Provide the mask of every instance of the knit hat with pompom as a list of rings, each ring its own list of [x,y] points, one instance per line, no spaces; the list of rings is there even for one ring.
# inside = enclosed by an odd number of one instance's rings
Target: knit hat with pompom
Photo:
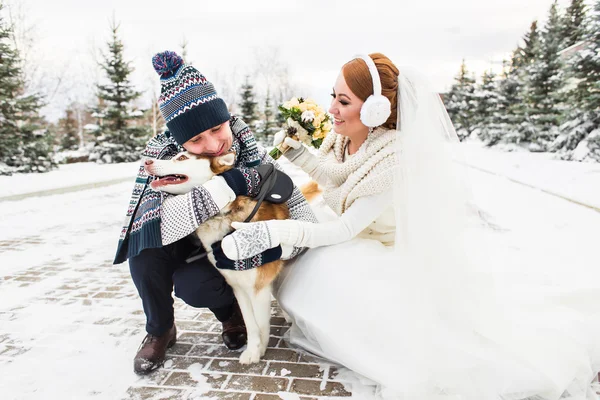
[[[169,51],[156,54],[152,59],[153,67],[160,76],[161,88],[161,94],[158,100],[158,104],[171,134],[177,143],[181,145],[200,133],[230,120],[230,114],[224,101],[219,97],[213,85],[200,72],[190,65],[185,64],[184,60],[174,52]]]

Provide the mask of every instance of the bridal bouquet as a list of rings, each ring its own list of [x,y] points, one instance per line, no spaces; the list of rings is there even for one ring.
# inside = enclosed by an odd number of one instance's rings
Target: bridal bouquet
[[[319,148],[323,140],[332,128],[331,117],[325,113],[323,109],[312,100],[294,97],[290,100],[277,107],[286,120],[283,129],[287,136],[314,148]],[[281,143],[268,154],[276,160],[289,149],[288,145]]]

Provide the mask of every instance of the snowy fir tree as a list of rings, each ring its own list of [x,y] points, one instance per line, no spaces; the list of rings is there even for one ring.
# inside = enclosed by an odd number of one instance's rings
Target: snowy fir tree
[[[254,130],[258,119],[258,104],[255,100],[254,89],[253,85],[250,82],[249,76],[246,76],[245,82],[241,87],[241,102],[239,103],[240,111],[241,115],[240,116],[244,122]]]
[[[140,122],[144,113],[135,109],[132,103],[141,96],[141,92],[136,91],[130,81],[130,76],[134,69],[124,59],[124,46],[118,35],[119,25],[113,22],[111,26],[112,37],[107,44],[108,52],[103,55],[103,61],[101,65],[108,79],[108,84],[97,84],[97,95],[104,103],[104,107],[98,110],[97,116],[101,121],[101,125],[96,132],[96,143],[90,155],[90,160],[106,163],[112,163],[136,161],[140,158],[140,153],[150,135],[150,130]]]
[[[474,133],[486,144],[490,146],[496,144],[501,138],[504,133],[500,108],[502,104],[500,92],[497,87],[496,76],[490,69],[483,74],[481,84],[477,86],[474,96],[477,104],[476,111],[474,117]]]
[[[63,150],[76,150],[79,146],[80,142],[79,135],[79,125],[76,116],[76,110],[69,106],[65,112],[65,116],[57,122],[59,126],[60,144],[60,148]]]
[[[527,73],[526,90],[526,109],[525,113],[526,121],[520,127],[521,140],[529,144],[529,149],[533,151],[544,151],[548,149],[558,134],[557,128],[560,122],[566,99],[563,91],[564,81],[564,74],[563,65],[559,53],[564,47],[562,20],[559,13],[556,0],[551,7],[549,17],[542,35],[542,39],[534,50],[536,55],[532,63],[525,68]]]
[[[0,2],[0,174],[10,174],[14,172],[44,172],[56,166],[52,159],[52,147],[54,138],[44,125],[44,120],[39,116],[39,111],[43,104],[40,95],[26,93],[26,82],[19,53],[13,44],[13,28],[3,19],[3,6]]]
[[[584,48],[576,53],[570,60],[570,76],[572,83],[572,88],[569,92],[569,102],[571,106],[571,112],[567,114],[566,122],[560,127],[560,134],[554,144],[554,151],[558,151],[564,159],[583,161],[593,161],[600,162],[600,0],[597,0],[586,24],[586,30],[583,38],[585,42]]]
[[[503,72],[497,84],[498,96],[498,110],[497,117],[494,122],[497,124],[497,130],[492,131],[496,134],[490,136],[486,143],[490,146],[500,142],[509,143],[514,143],[518,142],[519,136],[518,127],[524,122],[524,114],[523,97],[524,87],[522,77],[522,73],[523,67],[518,67],[520,60],[519,55],[515,50],[511,61],[505,61]]]
[[[279,130],[279,129],[275,120],[275,113],[273,109],[272,98],[271,93],[268,87],[267,92],[265,99],[263,115],[264,117],[262,123],[261,129],[259,135],[263,142],[267,146],[271,146],[272,144],[274,134]]]
[[[571,4],[567,9],[564,17],[563,28],[564,47],[567,48],[580,42],[584,39],[585,33],[586,6],[584,0],[571,0]]]
[[[446,97],[445,104],[458,136],[462,140],[469,136],[474,128],[474,111],[476,108],[476,101],[474,93],[475,89],[475,80],[468,71],[464,59],[459,74],[455,77],[455,81]]]
[[[513,70],[519,70],[523,67],[530,65],[536,57],[536,53],[540,43],[540,33],[537,26],[537,21],[533,21],[530,26],[530,29],[523,38],[523,46],[520,46],[513,52],[512,65]]]

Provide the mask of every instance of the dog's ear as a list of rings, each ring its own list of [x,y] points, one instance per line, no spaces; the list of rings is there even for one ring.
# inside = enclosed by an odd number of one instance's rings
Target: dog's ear
[[[233,166],[235,161],[235,154],[234,152],[230,152],[220,157],[218,157],[218,163],[223,166]]]
[[[224,172],[232,168],[234,164],[235,160],[235,154],[233,151],[222,156],[216,157],[210,159],[211,170],[212,170],[214,174],[219,174]]]

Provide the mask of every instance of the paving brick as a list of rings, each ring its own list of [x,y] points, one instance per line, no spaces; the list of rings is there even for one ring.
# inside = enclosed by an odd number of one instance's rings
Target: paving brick
[[[185,394],[185,390],[169,388],[140,387],[139,387],[136,387],[128,389],[127,394],[128,395],[127,399],[136,400],[156,399],[167,400],[181,400]]]
[[[271,326],[291,326],[291,324],[287,322],[286,321],[284,317],[271,317],[271,321],[270,322]]]
[[[238,359],[241,354],[241,350],[235,351],[229,350],[225,345],[221,344],[222,345],[196,345],[190,350],[189,354],[190,356],[205,357],[210,357],[233,358]]]
[[[172,370],[175,369],[185,370],[191,365],[196,364],[200,364],[203,368],[210,363],[212,359],[208,358],[192,357],[187,356],[183,357],[179,356],[171,356],[170,358],[168,353],[167,356],[167,360],[166,360],[163,368]]]
[[[280,400],[283,398],[279,396],[280,395],[258,393],[254,399],[255,400]],[[317,398],[311,397],[300,396],[299,398],[302,400],[318,400]]]
[[[186,355],[190,350],[193,346],[190,344],[180,343],[176,343],[174,346],[169,349],[167,349],[167,354],[182,355]]]
[[[274,376],[292,377],[305,378],[314,378],[321,379],[323,376],[323,371],[320,370],[320,366],[315,364],[307,364],[287,363],[271,362],[267,371],[265,375],[270,375],[274,373]]]
[[[322,381],[318,380],[294,379],[291,386],[291,391],[296,393],[309,395],[326,396],[348,397],[352,394],[346,391],[341,383],[337,382],[327,382],[323,391],[321,389]]]
[[[194,387],[198,384],[198,380],[194,379],[190,373],[186,372],[172,372],[170,376],[164,381],[163,386],[190,386]],[[211,385],[212,389],[219,389],[228,376],[224,374],[205,373],[201,374],[206,378],[206,382]]]
[[[252,394],[250,393],[235,392],[215,391],[211,391],[195,396],[194,394],[190,395],[189,399],[192,400],[192,399],[197,400],[203,399],[218,400],[250,400]],[[278,400],[282,400],[279,397]]]
[[[250,374],[261,375],[263,370],[266,368],[267,364],[266,362],[261,362],[250,364],[240,364],[238,360],[222,359],[217,358],[213,359],[207,369],[210,371],[212,371],[241,374]]]
[[[183,321],[177,320],[176,325],[179,332],[185,331],[200,332],[209,332],[213,325],[213,324],[209,322],[193,321]]]
[[[226,388],[228,389],[239,390],[242,388],[253,391],[271,393],[276,393],[285,390],[289,381],[288,379],[280,378],[265,377],[242,375],[233,375]]]
[[[284,326],[271,326],[270,333],[273,336],[282,337],[284,334],[289,328],[290,327]]]
[[[298,353],[292,350],[277,348],[268,348],[264,357],[262,358],[265,360],[281,361],[296,362],[298,359]]]
[[[219,345],[223,343],[221,335],[216,333],[206,333],[188,332],[184,332],[179,335],[178,340],[183,343],[200,344],[206,344]]]

